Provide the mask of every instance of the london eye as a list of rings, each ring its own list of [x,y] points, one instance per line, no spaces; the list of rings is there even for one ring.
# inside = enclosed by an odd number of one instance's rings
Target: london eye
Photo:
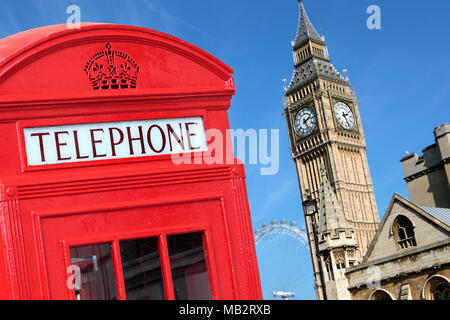
[[[263,224],[260,229],[254,230],[254,235],[260,273],[263,296],[264,300],[310,300],[315,299],[313,274],[307,234],[304,227],[298,227],[295,222],[288,223],[286,220],[277,221],[273,220],[270,224]]]

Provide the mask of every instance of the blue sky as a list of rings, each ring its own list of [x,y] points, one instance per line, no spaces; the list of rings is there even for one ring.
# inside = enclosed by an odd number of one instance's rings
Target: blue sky
[[[286,126],[282,111],[282,77],[290,79],[293,69],[290,41],[295,36],[298,20],[298,5],[296,0],[271,1],[267,0],[189,0],[139,0],[127,1],[107,0],[82,1],[68,0],[1,0],[0,5],[0,37],[5,37],[15,33],[40,26],[63,23],[67,20],[66,8],[72,4],[81,6],[82,22],[105,22],[141,26],[165,32],[192,43],[214,55],[233,68],[237,90],[229,113],[231,128],[280,129],[280,172],[273,176],[261,176],[258,165],[246,166],[248,192],[254,228],[271,221],[285,219],[303,224],[295,167],[290,156]],[[360,110],[368,148],[367,153],[379,211],[383,215],[394,192],[409,197],[399,161],[406,151],[420,153],[422,149],[434,142],[433,128],[450,120],[449,36],[450,26],[450,1],[386,0],[304,0],[304,5],[314,26],[325,35],[332,61],[339,72],[346,68],[360,104]],[[381,7],[381,30],[368,30],[366,8],[373,3]],[[305,277],[295,289],[301,297],[314,298],[310,277]],[[309,256],[300,247],[297,251],[302,268],[310,268]],[[268,249],[260,254],[260,264],[269,265],[269,259],[275,260],[276,249],[271,256]],[[289,252],[294,246],[285,239],[276,239],[278,247]],[[278,267],[260,268],[265,278]]]

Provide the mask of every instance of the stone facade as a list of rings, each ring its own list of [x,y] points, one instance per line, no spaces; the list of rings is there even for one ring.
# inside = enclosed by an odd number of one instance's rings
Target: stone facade
[[[450,125],[446,123],[434,130],[435,142],[436,143],[423,149],[423,157],[415,153],[406,156],[401,160],[404,174],[406,180],[411,201],[422,206],[450,208],[450,188],[449,184],[450,180]]]
[[[379,299],[389,299],[397,300],[406,299],[410,300],[427,299],[432,299],[435,292],[434,284],[439,283],[443,289],[443,295],[450,299],[450,209],[430,210],[426,207],[420,207],[396,194],[395,194],[363,261],[357,266],[347,269],[346,274],[352,299],[356,300]],[[407,230],[404,234],[398,230]]]

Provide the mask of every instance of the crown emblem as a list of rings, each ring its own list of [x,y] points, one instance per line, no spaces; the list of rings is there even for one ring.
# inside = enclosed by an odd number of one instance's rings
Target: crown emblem
[[[84,69],[89,79],[94,90],[105,89],[117,89],[136,88],[139,68],[135,61],[128,55],[120,51],[112,50],[111,43],[106,43],[106,50],[100,51],[90,58]]]

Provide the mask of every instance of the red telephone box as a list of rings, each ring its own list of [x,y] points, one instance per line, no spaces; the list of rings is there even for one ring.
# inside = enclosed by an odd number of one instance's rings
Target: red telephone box
[[[83,24],[81,29],[67,29],[66,25],[50,26],[31,30],[0,40],[0,224],[1,228],[0,277],[0,299],[262,299],[261,290],[244,176],[244,166],[233,159],[231,143],[212,150],[208,129],[218,130],[228,142],[228,108],[235,92],[231,69],[201,49],[174,37],[145,28],[105,24]]]

